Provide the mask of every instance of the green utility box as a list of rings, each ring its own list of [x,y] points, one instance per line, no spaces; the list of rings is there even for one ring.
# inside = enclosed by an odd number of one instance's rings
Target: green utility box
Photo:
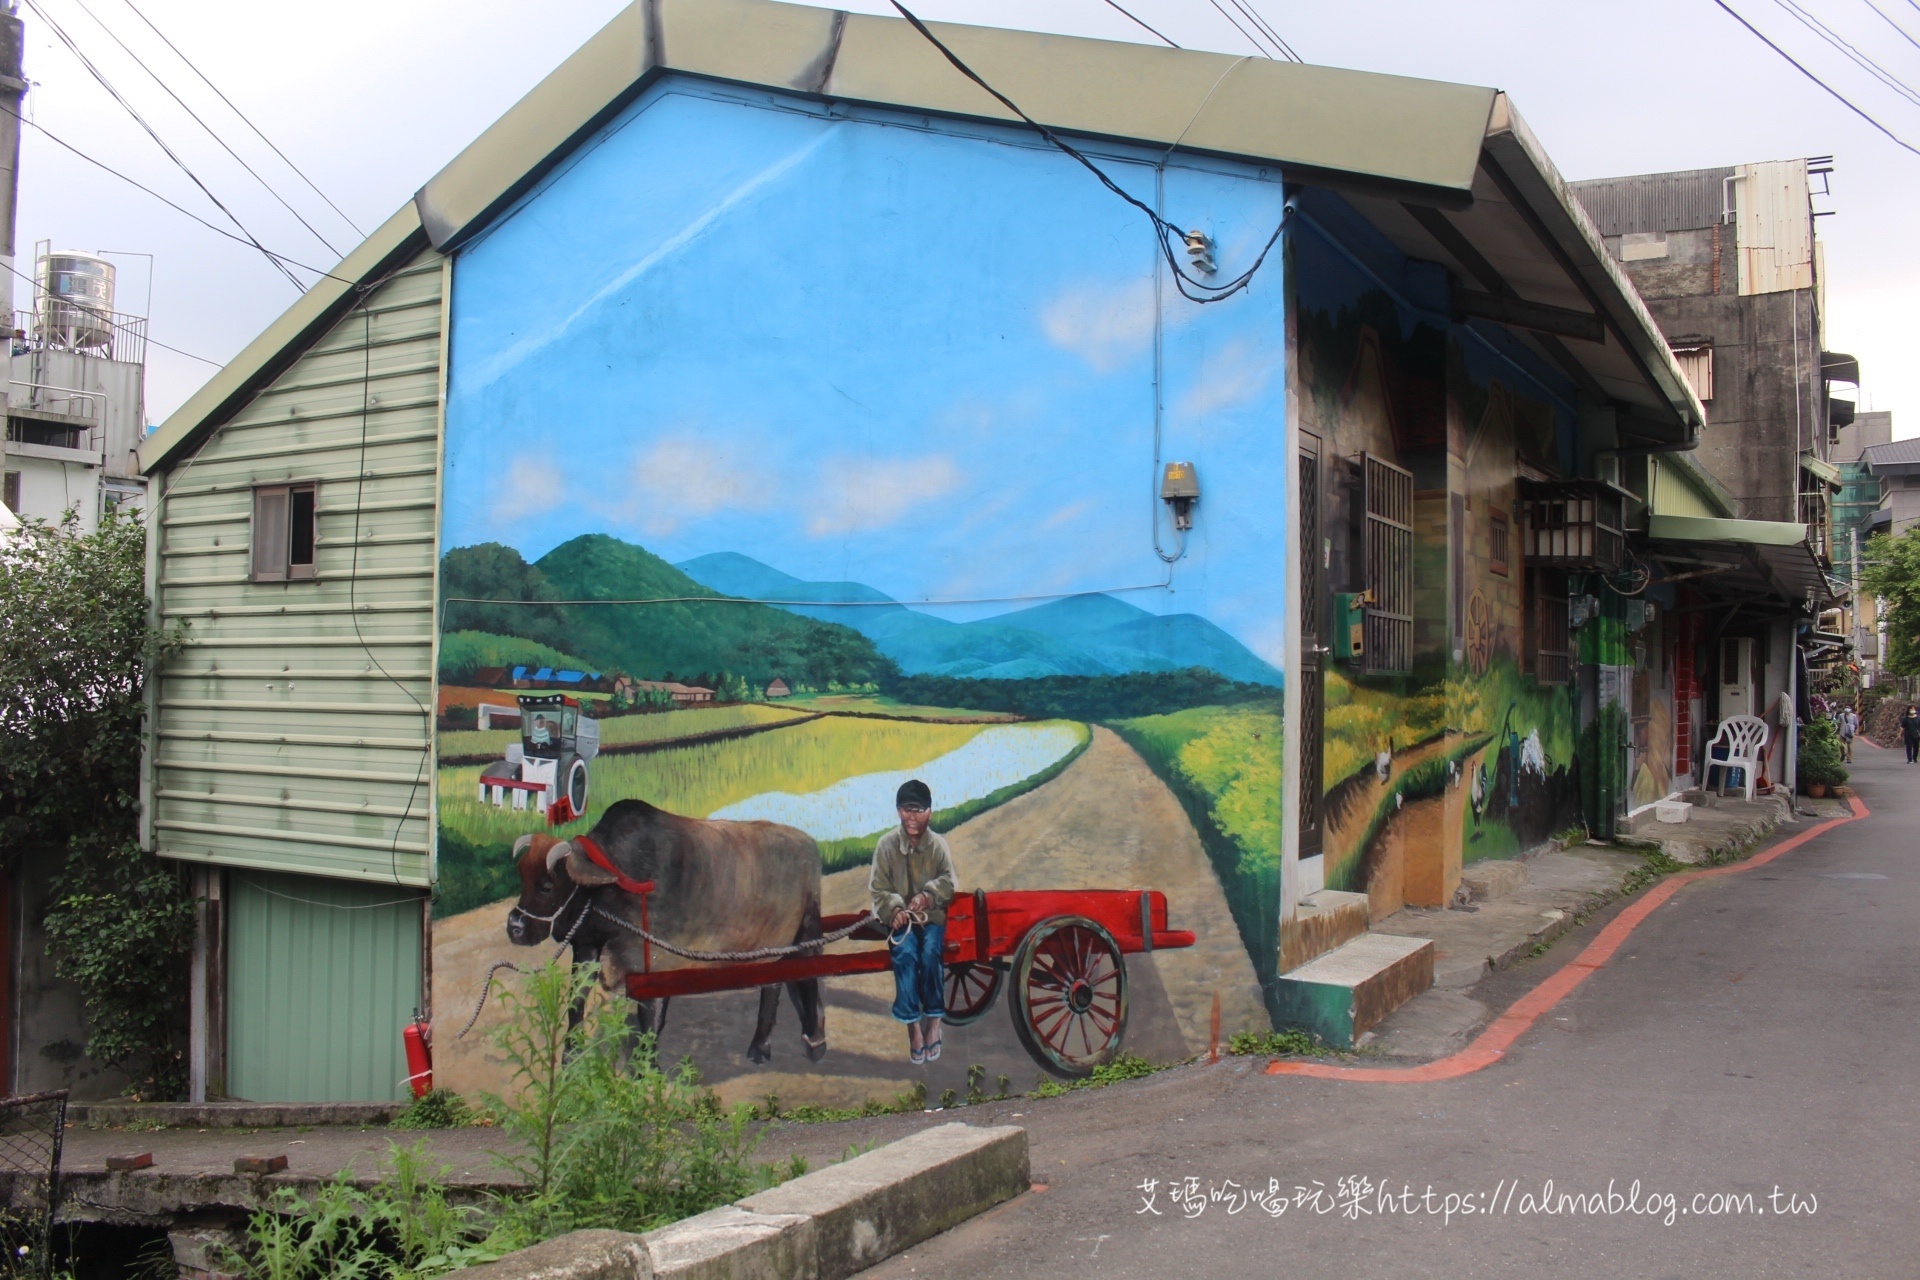
[[[1372,600],[1371,592],[1335,594],[1333,598],[1332,636],[1334,657],[1339,660],[1354,661],[1365,657],[1364,609]]]

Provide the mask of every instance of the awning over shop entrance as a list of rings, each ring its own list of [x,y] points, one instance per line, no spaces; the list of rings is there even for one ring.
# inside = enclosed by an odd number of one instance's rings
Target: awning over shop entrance
[[[1729,598],[1756,597],[1784,604],[1810,605],[1816,613],[1838,602],[1826,573],[1809,540],[1807,526],[1801,523],[1650,514],[1645,554],[1670,564],[1675,571],[1665,576],[1670,582],[1685,578],[1701,589]]]

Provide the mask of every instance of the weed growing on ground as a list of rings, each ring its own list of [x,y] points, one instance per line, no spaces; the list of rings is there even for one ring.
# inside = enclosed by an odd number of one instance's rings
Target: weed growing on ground
[[[782,1120],[798,1123],[823,1123],[907,1113],[926,1110],[927,1087],[923,1081],[916,1081],[910,1089],[897,1095],[890,1101],[871,1099],[857,1107],[838,1108],[809,1104],[784,1109],[777,1095],[766,1094],[758,1117],[767,1121]]]
[[[1230,1036],[1227,1048],[1230,1054],[1250,1056],[1276,1056],[1325,1054],[1329,1048],[1317,1038],[1301,1029],[1290,1029],[1278,1031],[1243,1031]]]
[[[1659,845],[1640,849],[1644,860],[1643,865],[1628,872],[1622,882],[1620,891],[1622,896],[1629,896],[1670,874],[1689,869],[1687,865],[1669,857]]]
[[[390,1128],[400,1130],[434,1130],[466,1127],[482,1123],[485,1118],[478,1113],[457,1093],[449,1089],[435,1089],[416,1099],[390,1121]]]

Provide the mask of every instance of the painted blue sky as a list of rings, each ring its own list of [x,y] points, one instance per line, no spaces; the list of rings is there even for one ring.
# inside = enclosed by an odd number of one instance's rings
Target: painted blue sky
[[[532,559],[581,532],[609,532],[673,561],[736,550],[805,580],[859,580],[908,603],[1112,590],[1166,579],[1152,542],[1155,253],[1149,224],[1067,157],[1014,132],[842,111],[672,83],[646,95],[456,261],[443,546],[505,541]],[[1196,528],[1169,590],[1127,591],[1122,598],[1157,613],[1200,612],[1278,665],[1285,595],[1284,319],[1281,254],[1276,250],[1245,294],[1204,307],[1164,290],[1164,457],[1195,461],[1204,487]],[[1279,177],[1226,166],[1167,168],[1164,205],[1170,219],[1208,230],[1224,277],[1249,264],[1282,215]],[[1107,158],[1104,166],[1141,198],[1154,198],[1151,164]],[[1008,603],[930,606],[956,621],[1009,611]]]

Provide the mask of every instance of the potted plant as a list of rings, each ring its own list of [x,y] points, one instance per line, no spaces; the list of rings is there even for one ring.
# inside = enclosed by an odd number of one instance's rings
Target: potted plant
[[[1830,720],[1820,718],[1800,727],[1797,760],[1797,771],[1800,784],[1808,794],[1817,798],[1825,796],[1830,788],[1845,784],[1849,775],[1842,762],[1840,743],[1836,729]]]

